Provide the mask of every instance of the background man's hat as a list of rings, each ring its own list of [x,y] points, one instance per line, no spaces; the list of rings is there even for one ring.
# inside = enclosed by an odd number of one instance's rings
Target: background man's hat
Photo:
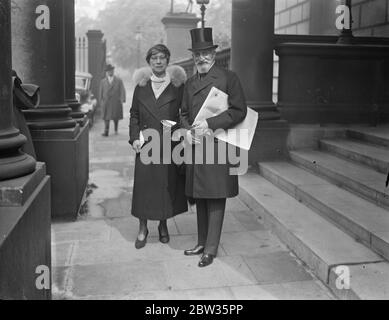
[[[188,49],[191,51],[203,50],[210,49],[215,49],[219,46],[213,43],[213,39],[212,28],[198,28],[190,31],[192,40],[192,48]]]
[[[115,69],[115,67],[110,64],[108,64],[105,69],[105,71],[111,71]]]

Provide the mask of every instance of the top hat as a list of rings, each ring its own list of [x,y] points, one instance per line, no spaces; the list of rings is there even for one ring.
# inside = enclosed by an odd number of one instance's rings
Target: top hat
[[[198,28],[190,31],[192,40],[192,48],[188,49],[191,51],[194,51],[210,49],[215,49],[219,46],[213,43],[213,41],[212,28]]]
[[[110,64],[108,64],[105,69],[106,73],[107,71],[111,71],[115,69],[115,67]]]

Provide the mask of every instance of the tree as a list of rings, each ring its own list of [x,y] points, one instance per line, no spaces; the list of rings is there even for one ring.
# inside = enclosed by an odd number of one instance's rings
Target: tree
[[[100,29],[104,33],[107,40],[108,51],[110,51],[113,62],[118,66],[131,72],[136,68],[138,55],[137,49],[136,32],[138,26],[141,26],[142,37],[140,51],[140,60],[142,64],[146,64],[145,60],[146,50],[157,43],[164,42],[165,36],[165,31],[161,20],[170,10],[171,0],[132,0],[128,1],[118,0],[107,2],[106,8],[100,12],[96,19],[86,18],[80,19],[77,24],[77,33],[85,34],[88,29]],[[211,0],[206,16],[207,26],[212,26],[214,29],[214,37],[216,42],[225,46],[230,43],[231,25],[231,0]],[[184,12],[187,5],[187,1],[181,0],[175,0],[175,11],[180,12]],[[199,14],[199,6],[194,4],[195,12]]]

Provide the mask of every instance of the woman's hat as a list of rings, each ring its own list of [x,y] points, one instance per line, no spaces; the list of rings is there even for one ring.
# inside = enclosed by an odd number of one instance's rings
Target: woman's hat
[[[212,28],[198,28],[190,31],[192,40],[192,48],[188,49],[191,51],[194,51],[210,49],[215,49],[219,46],[213,43],[213,39]]]
[[[115,67],[110,64],[108,64],[105,69],[106,73],[107,71],[111,71],[115,69]]]

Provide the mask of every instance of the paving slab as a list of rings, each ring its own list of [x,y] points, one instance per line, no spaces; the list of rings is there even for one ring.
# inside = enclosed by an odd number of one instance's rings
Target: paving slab
[[[231,289],[236,299],[243,300],[335,300],[334,296],[324,289],[322,284],[316,281],[305,281],[285,283],[281,284],[269,285],[243,286],[244,287],[232,287]]]
[[[232,212],[231,213],[238,222],[248,231],[262,231],[266,230],[262,222],[261,218],[256,215],[253,211],[248,211],[247,209],[246,211],[242,211]]]
[[[133,263],[111,264],[103,264],[83,266],[76,266],[72,267],[71,285],[71,291],[73,296],[77,297],[99,295],[128,295],[134,292],[141,291],[164,290],[168,290],[167,277],[163,262],[146,263],[142,262],[131,262]]]
[[[287,251],[286,247],[269,231],[252,231],[248,232],[232,233],[223,234],[221,242],[222,247],[229,256],[239,255],[246,256],[255,256],[266,253],[282,251]]]
[[[103,224],[99,224],[91,223],[89,226],[88,223],[83,224],[85,229],[80,228],[80,226],[75,225],[75,229],[71,231],[71,227],[66,231],[58,231],[52,230],[52,242],[57,243],[65,242],[82,241],[107,241],[110,237],[111,229],[109,225],[103,221]]]
[[[294,257],[291,256],[289,252],[272,252],[274,253],[260,254],[254,257],[243,257],[256,278],[259,284],[269,284],[301,281],[312,280],[312,276],[306,271],[301,266]]]
[[[69,266],[70,264],[71,258],[74,248],[76,242],[70,242],[66,243],[62,243],[54,244],[52,246],[51,254],[52,262],[52,266]]]
[[[237,256],[233,257],[221,257],[216,259],[212,265],[206,268],[198,268],[197,264],[200,259],[186,259],[171,261],[164,261],[168,276],[169,286],[174,290],[217,288],[223,287],[256,284],[257,282],[252,273],[244,261],[242,257]]]

